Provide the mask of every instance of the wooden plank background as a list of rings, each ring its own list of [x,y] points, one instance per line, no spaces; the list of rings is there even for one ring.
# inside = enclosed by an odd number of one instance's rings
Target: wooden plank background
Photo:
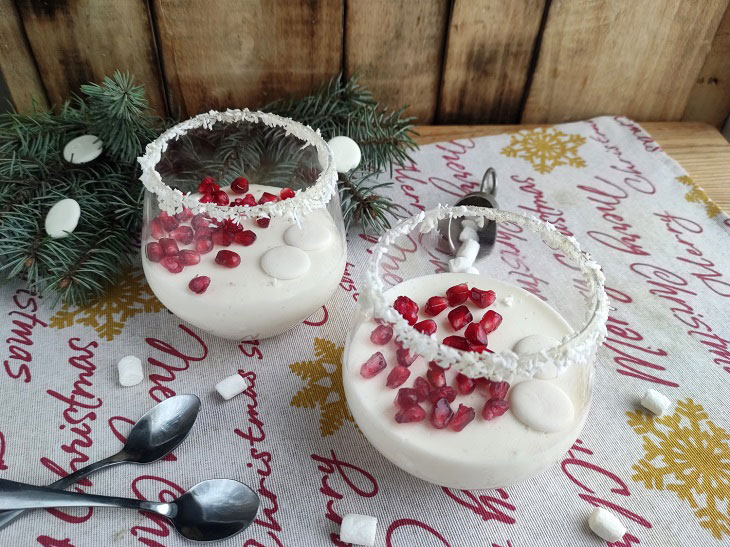
[[[551,123],[605,114],[623,114],[638,120],[694,120],[721,126],[730,114],[730,0],[436,0],[219,0],[208,2],[193,0],[0,0],[0,70],[16,109],[30,110],[34,96],[40,106],[57,105],[86,81],[99,79],[117,68],[130,71],[147,86],[150,102],[159,112],[181,118],[212,108],[259,106],[277,98],[308,93],[333,75],[358,73],[383,104],[395,109],[406,103],[420,123]]]

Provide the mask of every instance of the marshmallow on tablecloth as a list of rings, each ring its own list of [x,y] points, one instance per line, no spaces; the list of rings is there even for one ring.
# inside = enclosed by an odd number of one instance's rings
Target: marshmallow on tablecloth
[[[459,239],[462,243],[467,240],[473,240],[477,242],[479,241],[479,237],[476,230],[470,226],[462,226],[462,230],[459,235]]]
[[[144,375],[141,360],[137,357],[132,355],[128,355],[119,360],[117,365],[118,367],[119,381],[122,386],[128,387],[136,385],[140,383],[144,379]]]
[[[449,271],[453,273],[465,273],[468,269],[472,267],[474,261],[470,261],[467,257],[456,257],[458,258],[450,259],[448,263]]]
[[[594,533],[604,540],[610,543],[618,541],[623,537],[627,530],[617,517],[607,510],[600,507],[596,507],[589,517],[589,527]]]
[[[467,239],[461,245],[457,252],[457,257],[464,257],[469,259],[470,263],[474,264],[473,263],[476,259],[480,249],[479,243],[475,240]]]
[[[372,516],[357,514],[347,514],[343,516],[339,536],[341,541],[347,543],[370,546],[374,545],[377,527],[377,518]]]
[[[221,396],[224,400],[228,400],[241,393],[248,387],[248,383],[240,374],[234,374],[220,381],[215,385],[215,389]]]
[[[661,393],[653,389],[648,389],[645,393],[641,400],[641,405],[656,415],[661,416],[668,410],[672,403],[671,400]]]

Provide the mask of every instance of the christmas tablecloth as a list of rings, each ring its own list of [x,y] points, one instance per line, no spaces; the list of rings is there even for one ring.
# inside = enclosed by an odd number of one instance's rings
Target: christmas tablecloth
[[[204,405],[190,437],[168,459],[146,466],[123,465],[94,474],[77,487],[80,491],[167,501],[202,479],[227,476],[250,484],[262,497],[257,521],[243,534],[219,544],[227,546],[336,545],[340,515],[352,512],[377,516],[379,546],[563,546],[603,544],[587,527],[587,516],[595,505],[610,509],[627,525],[628,533],[618,545],[730,545],[730,221],[645,131],[628,119],[604,117],[583,122],[424,146],[414,156],[414,164],[395,170],[390,194],[411,213],[449,202],[478,187],[484,168],[494,165],[500,177],[499,207],[536,216],[575,236],[603,267],[612,304],[606,343],[599,352],[593,406],[582,436],[556,466],[524,484],[493,491],[461,491],[438,487],[408,476],[377,453],[355,427],[344,400],[341,372],[342,352],[372,240],[354,228],[350,233],[347,270],[334,297],[305,323],[274,339],[237,343],[214,338],[169,314],[149,291],[141,271],[130,271],[103,301],[83,309],[53,309],[19,284],[0,287],[1,349],[0,477],[45,485],[72,470],[118,451],[132,422],[155,403],[177,393],[196,393]],[[187,546],[164,520],[141,512],[107,509],[34,511],[0,532],[1,546]],[[129,389],[118,385],[116,361],[129,353],[144,359],[146,380]],[[675,402],[668,416],[656,419],[636,407],[646,388],[659,389]],[[226,403],[213,391],[213,384],[238,370],[252,381],[252,388]],[[516,269],[514,281],[539,283],[539,275]],[[501,232],[496,251],[520,244]]]

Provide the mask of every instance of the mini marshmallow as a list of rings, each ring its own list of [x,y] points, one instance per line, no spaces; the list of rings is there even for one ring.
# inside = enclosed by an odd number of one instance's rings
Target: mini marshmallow
[[[656,415],[661,416],[669,409],[672,403],[671,400],[661,393],[653,389],[648,389],[645,393],[641,400],[641,405]]]
[[[465,270],[464,271],[463,273],[473,274],[475,275],[479,275],[480,273],[479,269],[473,266],[471,266]]]
[[[479,237],[476,230],[475,230],[469,226],[463,226],[459,238],[460,241],[463,242],[467,240],[473,240],[477,242],[479,241]]]
[[[462,229],[470,228],[474,231],[477,232],[478,230],[478,226],[476,221],[470,219],[466,219],[462,221],[461,226],[462,224]]]
[[[480,249],[479,242],[469,239],[464,241],[457,252],[457,257],[465,257],[469,259],[470,263],[474,264],[473,263],[476,259]]]
[[[215,385],[215,389],[221,396],[224,400],[228,400],[241,393],[249,386],[247,382],[240,374],[234,374],[220,381]]]
[[[122,386],[127,387],[133,386],[139,384],[144,379],[144,375],[141,360],[137,357],[132,355],[128,355],[119,360],[117,365],[118,367],[119,381]]]
[[[588,521],[590,529],[598,536],[609,543],[615,542],[621,539],[627,531],[625,527],[614,514],[605,509],[600,507],[596,507],[591,514]]]
[[[372,516],[357,514],[347,514],[342,517],[341,526],[339,536],[341,542],[361,545],[372,546],[374,545],[377,527],[377,518]]]
[[[473,262],[466,257],[458,257],[453,259],[450,259],[448,263],[449,267],[449,271],[453,273],[464,273],[469,268],[473,266]]]

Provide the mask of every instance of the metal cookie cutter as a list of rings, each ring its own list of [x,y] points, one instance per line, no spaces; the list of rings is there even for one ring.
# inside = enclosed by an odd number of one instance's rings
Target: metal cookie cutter
[[[479,191],[468,193],[457,202],[456,206],[464,205],[491,208],[498,208],[496,198],[497,184],[496,171],[491,167],[486,170],[482,179]],[[441,250],[455,256],[461,244],[459,239],[462,229],[462,221],[469,217],[442,219],[439,223],[439,231],[442,237],[439,246]],[[482,258],[491,252],[496,240],[497,228],[495,221],[486,221],[481,217],[477,217],[484,223],[478,228],[477,233],[479,237],[480,248],[477,258]]]

